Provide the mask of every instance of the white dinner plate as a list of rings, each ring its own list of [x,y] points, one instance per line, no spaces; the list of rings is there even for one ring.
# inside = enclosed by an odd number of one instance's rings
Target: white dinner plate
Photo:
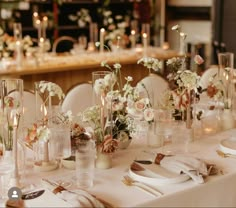
[[[227,153],[231,154],[236,155],[236,138],[234,137],[229,137],[231,138],[224,139],[220,141],[220,146],[221,150],[225,153]]]
[[[129,169],[129,173],[131,177],[135,180],[146,183],[152,185],[163,185],[170,184],[181,183],[186,181],[190,179],[190,177],[186,174],[178,174],[170,171],[166,169],[159,165],[155,164],[150,164],[152,165],[140,165],[146,169],[143,171],[136,171]]]

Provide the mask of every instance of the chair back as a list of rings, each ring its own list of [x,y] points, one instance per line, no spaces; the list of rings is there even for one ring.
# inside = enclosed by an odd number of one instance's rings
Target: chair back
[[[36,101],[35,94],[33,91],[25,90],[23,92],[23,97],[24,115],[24,124],[25,126],[30,125],[36,121]],[[40,97],[38,100],[40,107],[43,103],[43,101]],[[37,109],[39,112],[40,110],[41,109]]]
[[[78,84],[70,89],[66,94],[66,95],[62,103],[62,111],[65,112],[69,110],[71,110],[73,115],[77,115],[79,112],[83,112],[86,108],[92,106],[92,95],[93,91],[92,88],[92,84],[88,83],[80,83],[82,84]]]
[[[202,75],[200,79],[200,85],[202,88],[203,89],[204,89],[208,86],[210,78],[215,75],[217,75],[218,71],[218,67],[216,66],[212,66],[212,67],[206,70]]]
[[[69,47],[70,49],[73,48],[74,43],[78,42],[77,41],[75,38],[68,36],[62,36],[58,38],[54,41],[52,49],[52,52],[56,53],[57,51],[57,47],[58,47],[60,43],[66,41],[64,42],[69,42],[70,45],[64,49],[67,50],[68,50]]]
[[[151,102],[154,108],[157,107],[161,100],[162,96],[165,91],[169,89],[169,85],[168,81],[164,79],[164,78],[159,75],[154,74],[150,74],[150,75],[145,77],[136,84],[142,84],[143,86],[146,90],[146,96],[150,98],[151,100]]]

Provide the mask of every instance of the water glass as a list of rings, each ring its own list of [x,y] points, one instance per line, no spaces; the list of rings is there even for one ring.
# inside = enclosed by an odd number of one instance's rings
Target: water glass
[[[7,200],[7,192],[10,187],[9,186],[10,178],[10,174],[13,170],[14,166],[13,163],[8,163],[10,162],[6,160],[2,157],[0,157],[0,202],[5,200],[6,198]]]
[[[154,122],[150,124],[149,125],[149,126],[147,138],[147,145],[150,147],[154,147],[154,148],[158,147],[162,147],[164,144],[164,135],[159,133],[157,128],[157,124],[158,123]]]
[[[63,125],[54,125],[54,126],[50,128],[51,132],[51,138],[49,143],[50,147],[50,153],[52,156],[52,158],[56,159],[61,165],[61,160],[64,158],[70,157],[71,155],[71,138],[70,129],[69,125],[65,125],[67,124]]]
[[[78,188],[85,189],[87,189],[93,186],[94,174],[95,161],[96,151],[95,144],[94,140],[90,139],[88,135],[86,134],[81,134],[79,139],[77,141],[76,148],[77,146],[76,153],[76,181]]]
[[[186,124],[185,121],[175,121],[173,125],[174,129],[174,135],[173,133],[171,148],[168,149],[171,149],[172,154],[175,154],[189,152],[189,145],[191,142],[191,133],[192,129],[190,129],[186,128]]]

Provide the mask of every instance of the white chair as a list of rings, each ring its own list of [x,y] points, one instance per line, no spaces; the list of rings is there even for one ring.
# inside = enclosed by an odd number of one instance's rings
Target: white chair
[[[34,92],[26,90],[24,90],[23,93],[24,112],[24,125],[29,125],[36,121],[36,100]],[[43,100],[41,99],[38,100],[40,107],[43,103]],[[38,110],[40,110],[39,108]]]
[[[93,92],[92,88],[92,84],[88,83],[81,83],[83,84],[79,84],[71,88],[66,95],[62,103],[62,111],[64,112],[68,112],[66,111],[71,110],[73,115],[77,115],[79,112],[83,112],[86,108],[92,106],[92,102],[93,98],[92,94]]]
[[[218,71],[218,67],[216,66],[212,66],[212,67],[206,70],[202,75],[200,79],[200,85],[202,88],[203,89],[207,88],[208,84],[209,84],[209,80],[212,76],[217,75]]]
[[[169,89],[169,83],[164,78],[159,75],[154,74],[150,74],[150,75],[145,77],[136,84],[143,84],[146,89],[146,94],[147,98],[149,96],[151,100],[153,107],[157,107],[160,102],[162,98],[163,93],[167,90]]]
[[[29,90],[24,90],[23,93],[23,121],[22,121],[24,126],[26,126],[30,125],[34,122],[36,121],[36,100],[34,92]],[[38,100],[40,107],[42,103],[43,105],[43,100],[41,99]],[[15,96],[16,91],[10,93],[11,96]],[[39,108],[38,110],[40,110]]]

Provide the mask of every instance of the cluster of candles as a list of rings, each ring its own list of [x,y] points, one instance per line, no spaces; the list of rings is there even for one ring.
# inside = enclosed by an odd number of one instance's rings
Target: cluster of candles
[[[46,30],[48,26],[48,18],[47,16],[43,16],[41,19],[39,15],[37,12],[34,12],[33,15],[33,25],[38,31],[38,42],[39,46],[44,44],[42,44],[46,39]]]
[[[142,32],[142,40],[143,50],[142,48],[144,56],[148,55],[147,54],[147,49],[149,45],[149,41],[150,35],[146,32]],[[103,52],[104,50],[104,44],[105,34],[106,30],[103,28],[101,28],[100,31],[100,52]],[[136,32],[133,28],[133,30],[131,30],[130,38],[131,46],[132,49],[136,48]],[[119,40],[118,43],[119,45]],[[119,36],[118,38],[120,38]],[[119,47],[118,45],[117,47]]]

